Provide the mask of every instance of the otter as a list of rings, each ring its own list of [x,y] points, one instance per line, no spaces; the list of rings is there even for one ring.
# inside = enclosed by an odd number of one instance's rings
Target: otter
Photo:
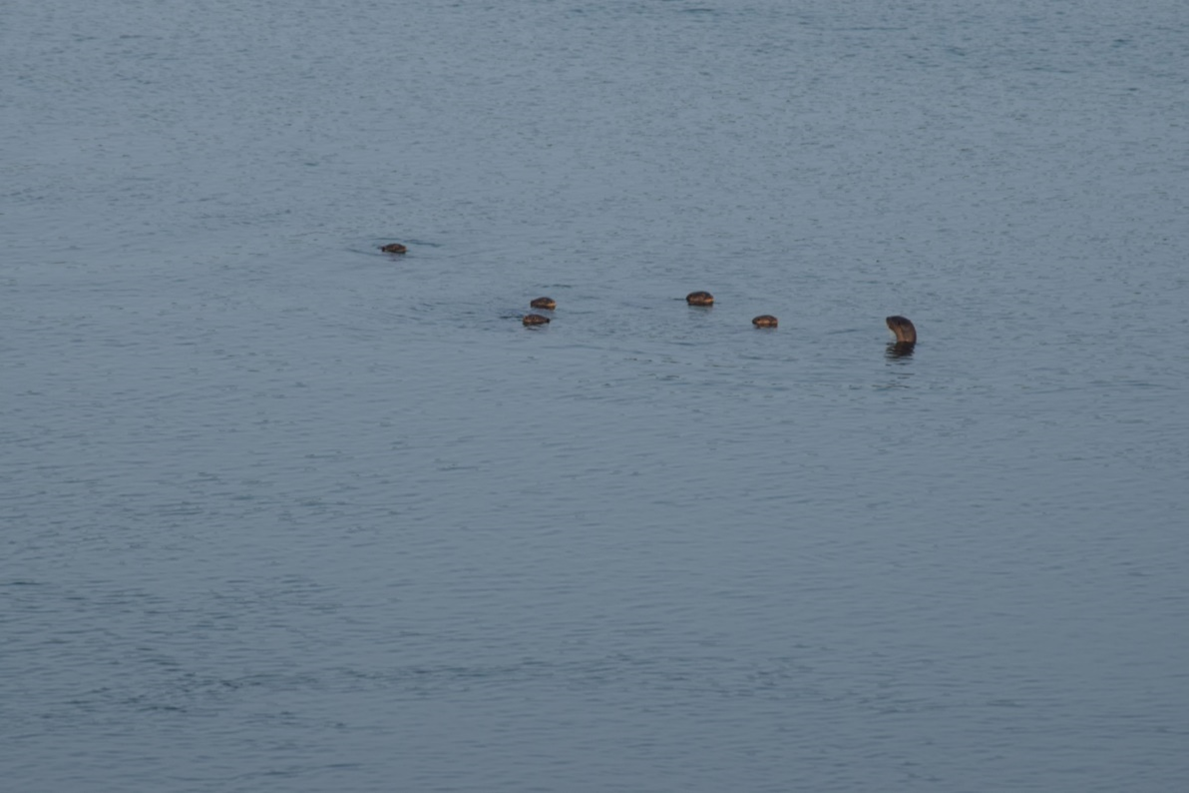
[[[550,310],[554,310],[556,307],[556,302],[554,299],[547,297],[539,297],[531,301],[530,307],[539,309]]]
[[[714,302],[714,298],[711,293],[704,291],[695,291],[686,296],[687,304],[695,306],[711,306]]]
[[[527,314],[522,319],[522,323],[526,326],[541,325],[550,323],[550,318],[537,314]]]
[[[903,316],[895,315],[886,318],[887,327],[894,333],[898,344],[906,344],[911,345],[916,343],[917,339],[916,331],[913,324],[910,320]]]
[[[391,243],[380,247],[380,250],[386,253],[393,254],[403,254],[407,253],[408,248],[404,245],[399,243]]]
[[[758,328],[774,328],[778,327],[778,320],[775,316],[769,315],[760,315],[752,319],[752,324]]]

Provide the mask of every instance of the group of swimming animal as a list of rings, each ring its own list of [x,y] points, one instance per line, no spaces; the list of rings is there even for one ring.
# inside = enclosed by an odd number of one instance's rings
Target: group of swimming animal
[[[899,315],[886,317],[886,324],[895,337],[898,351],[903,352],[911,351],[917,340],[916,330],[911,320]],[[714,296],[708,291],[696,291],[686,295],[686,302],[691,306],[709,307],[714,305]],[[778,328],[778,318],[765,313],[752,319],[752,324],[758,328]],[[528,313],[521,318],[524,326],[536,326],[548,324],[551,320],[548,316],[536,313]],[[554,299],[547,297],[537,297],[530,302],[530,307],[535,309],[553,311],[557,305]],[[392,254],[407,254],[407,247],[399,243],[391,243],[380,247],[381,251]]]
[[[908,318],[898,315],[886,317],[886,323],[889,329],[895,336],[897,345],[915,345],[917,338],[915,326]],[[705,291],[697,291],[686,296],[686,303],[692,306],[710,307],[714,304],[713,294]],[[772,315],[766,314],[752,318],[752,324],[758,328],[778,328],[778,318]],[[543,314],[530,313],[522,316],[522,323],[527,326],[548,324],[551,320]],[[530,303],[531,308],[553,311],[556,307],[556,301],[548,297],[534,298]]]

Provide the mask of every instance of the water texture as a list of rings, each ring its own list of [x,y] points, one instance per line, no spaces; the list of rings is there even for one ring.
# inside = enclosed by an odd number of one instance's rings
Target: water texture
[[[1189,778],[1189,539],[1189,13],[1182,2],[918,4],[668,0],[445,2],[9,1],[0,12],[0,760],[6,787],[22,791],[821,791],[892,790],[1171,791]],[[921,336],[911,355],[896,355],[883,317],[909,315]],[[559,301],[549,326],[528,330],[519,319],[539,294]],[[705,288],[718,298],[711,309],[687,307],[683,295]],[[754,330],[751,317],[778,315],[779,330]],[[391,240],[409,245],[402,258],[377,251]]]

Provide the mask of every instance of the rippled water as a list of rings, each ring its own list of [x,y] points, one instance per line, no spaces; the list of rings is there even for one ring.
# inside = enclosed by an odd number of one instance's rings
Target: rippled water
[[[1189,461],[1189,14],[1180,2],[1007,2],[954,10],[916,4],[658,0],[631,2],[58,2],[12,0],[0,14],[0,357],[0,767],[19,791],[1176,790],[1188,775]],[[912,356],[893,355],[883,317],[907,314],[922,336]],[[530,297],[558,299],[549,327],[521,327]],[[698,288],[717,295],[713,309],[688,308],[682,296]],[[750,327],[761,312],[781,317],[777,331]],[[411,249],[398,259],[376,249],[396,239]]]

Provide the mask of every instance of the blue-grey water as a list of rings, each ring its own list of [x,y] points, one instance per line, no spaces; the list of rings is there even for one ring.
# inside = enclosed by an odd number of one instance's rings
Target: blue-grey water
[[[0,22],[0,780],[21,793],[292,791],[1176,791],[1189,779],[1189,10],[1182,0],[1018,0],[956,4],[769,0],[407,0],[5,0]],[[909,315],[921,334],[912,356],[893,355],[884,317]],[[550,326],[526,330],[518,319],[539,294],[559,301]],[[718,297],[713,309],[688,308],[683,295],[702,288]],[[750,327],[762,312],[781,318],[775,332]],[[404,258],[376,250],[392,240],[409,245]]]

